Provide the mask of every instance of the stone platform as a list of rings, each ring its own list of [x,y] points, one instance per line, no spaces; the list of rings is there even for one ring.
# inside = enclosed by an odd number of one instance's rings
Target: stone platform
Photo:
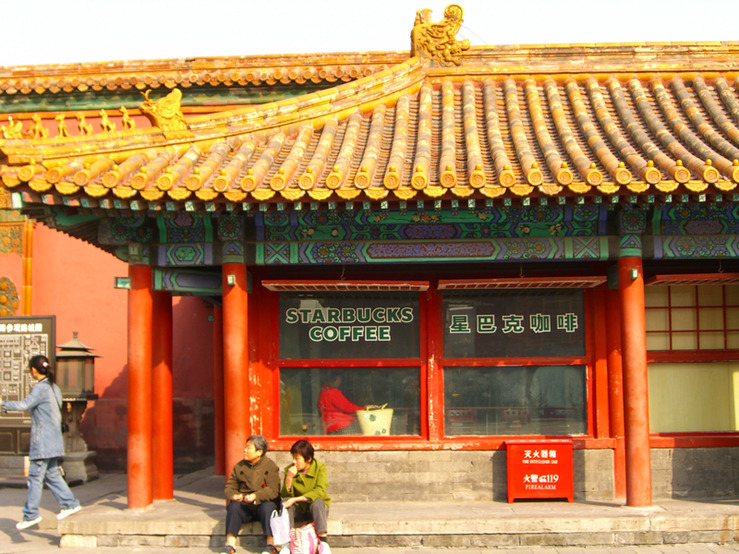
[[[631,508],[619,503],[583,501],[518,501],[512,504],[498,501],[440,501],[432,502],[394,501],[390,498],[352,502],[344,499],[331,506],[329,525],[332,546],[339,548],[414,548],[418,547],[487,548],[538,546],[601,546],[691,544],[702,543],[739,545],[739,500],[660,500],[646,508]],[[45,517],[44,522],[59,529],[61,547],[121,547],[126,546],[175,547],[217,547],[223,545],[225,504],[222,494],[224,477],[213,475],[210,469],[178,477],[175,482],[175,499],[157,502],[145,509],[131,510],[127,508],[125,475],[102,475],[99,479],[74,488],[75,492],[86,489],[86,495],[78,494],[86,506],[81,513],[60,522]],[[258,552],[263,543],[260,527],[252,524],[244,527],[240,541],[243,547]],[[83,500],[94,489],[101,493],[93,499]]]

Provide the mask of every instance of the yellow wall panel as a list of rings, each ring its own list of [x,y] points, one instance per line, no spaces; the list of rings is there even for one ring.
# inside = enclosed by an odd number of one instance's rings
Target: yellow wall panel
[[[723,291],[721,286],[711,285],[703,285],[698,287],[698,304],[702,306],[723,306]]]
[[[739,429],[737,402],[739,395],[739,362],[714,362],[710,363],[658,363],[648,364],[650,432],[701,432],[734,431]]]

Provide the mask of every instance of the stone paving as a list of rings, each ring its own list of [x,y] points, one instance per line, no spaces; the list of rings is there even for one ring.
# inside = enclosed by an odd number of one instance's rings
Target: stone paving
[[[739,499],[706,502],[674,500],[659,501],[649,508],[630,508],[616,504],[598,503],[537,502],[448,504],[408,503],[343,503],[332,508],[333,526],[338,531],[331,551],[341,554],[377,554],[388,551],[427,554],[462,552],[473,554],[507,553],[594,554],[679,554],[692,553],[699,554],[739,552]],[[102,474],[101,478],[72,489],[84,506],[81,512],[59,523],[55,517],[58,507],[50,492],[45,490],[42,502],[42,523],[37,527],[21,532],[14,529],[27,491],[18,483],[0,482],[0,554],[60,551],[78,554],[100,551],[118,554],[141,553],[181,553],[185,550],[194,554],[212,554],[221,552],[220,528],[224,514],[219,488],[222,479],[204,471],[177,477],[175,484],[175,500],[157,503],[144,510],[129,510],[126,505],[125,476],[120,474]],[[200,544],[194,543],[176,547],[160,542],[148,545],[126,544],[109,547],[69,539],[75,529],[124,526],[133,520],[143,528],[158,529],[176,521],[178,526],[207,524],[213,533],[210,543]],[[634,518],[643,518],[654,529],[660,527],[673,530],[660,536],[681,544],[656,544],[640,546],[587,546],[583,530],[589,526],[609,525],[613,528],[632,526]],[[572,543],[552,545],[522,545],[488,543],[479,530],[495,526],[498,538],[519,532],[524,528],[570,527]],[[344,533],[370,533],[372,525],[399,532],[405,527],[411,529],[436,547],[419,547],[414,544],[374,547],[369,540],[361,546],[342,544],[338,530]],[[724,529],[720,540],[688,542],[691,524],[696,527],[709,520],[719,521]],[[464,542],[450,543],[439,538],[439,526],[447,526],[455,536],[464,538],[465,528],[479,538],[477,543]],[[258,543],[244,545],[239,552],[260,554]]]

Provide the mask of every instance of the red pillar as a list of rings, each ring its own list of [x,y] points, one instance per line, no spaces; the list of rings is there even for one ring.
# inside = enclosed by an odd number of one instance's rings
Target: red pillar
[[[127,460],[128,504],[129,508],[144,508],[152,503],[152,365],[152,269],[146,266],[129,266],[130,286],[128,308],[128,456]]]
[[[237,263],[230,263],[222,265],[223,311],[223,340],[224,394],[225,466],[227,475],[236,463],[243,458],[243,448],[249,434],[249,423],[250,411],[248,379],[248,339],[247,312],[248,306],[246,265]]]
[[[431,325],[432,322],[442,321],[440,292],[432,287],[427,294],[427,326],[429,350],[425,391],[422,382],[421,389],[422,406],[421,413],[421,433],[425,434],[427,426],[429,439],[435,442],[444,438],[444,407],[443,370],[439,361],[443,356],[443,333],[440,325]],[[421,295],[421,304],[423,301],[423,295]]]
[[[593,373],[594,381],[593,397],[595,412],[594,433],[596,438],[610,437],[610,397],[608,389],[608,362],[606,336],[607,327],[606,306],[606,294],[605,285],[591,290],[593,306],[594,324],[593,346],[594,350],[594,369]]]
[[[619,291],[615,289],[609,289],[606,296],[607,304],[607,328],[606,339],[608,366],[609,412],[610,432],[616,443],[614,453],[614,494],[616,498],[626,498],[626,471],[624,433],[624,415],[623,376],[621,342],[621,317]]]
[[[153,500],[173,500],[173,404],[172,381],[172,346],[173,342],[172,325],[172,294],[165,291],[156,291],[153,295],[153,305],[152,378],[152,410],[153,454],[155,462],[153,470]]]
[[[224,416],[224,382],[223,351],[224,347],[223,338],[223,311],[221,306],[214,306],[214,324],[213,328],[214,354],[213,366],[214,376],[214,450],[215,468],[214,473],[217,475],[225,475],[225,449]]]
[[[27,316],[33,314],[32,305],[33,249],[33,241],[34,221],[25,216],[23,225],[22,256],[22,283],[21,306],[21,315]]]
[[[651,505],[651,465],[649,439],[648,398],[648,377],[647,372],[644,286],[641,257],[623,257],[618,260],[618,277],[622,319],[622,351],[625,409],[626,483],[626,502],[628,506],[638,507]]]

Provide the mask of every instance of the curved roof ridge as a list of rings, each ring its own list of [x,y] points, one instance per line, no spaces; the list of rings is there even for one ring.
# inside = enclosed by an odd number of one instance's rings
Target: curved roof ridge
[[[411,58],[384,71],[322,91],[257,106],[250,106],[233,110],[188,118],[188,125],[194,132],[212,127],[218,129],[225,122],[228,126],[227,134],[231,135],[283,126],[301,124],[306,121],[314,121],[314,125],[320,125],[328,118],[335,117],[341,120],[346,119],[356,108],[366,111],[378,103],[392,102],[400,95],[413,90],[426,77],[424,67],[418,58]]]
[[[12,163],[31,163],[62,158],[102,155],[113,155],[118,152],[211,140],[258,132],[269,132],[280,127],[294,128],[308,123],[318,128],[329,118],[345,119],[355,111],[368,111],[382,103],[392,104],[402,95],[414,92],[425,78],[425,67],[418,58],[412,58],[378,73],[321,91],[259,105],[189,117],[185,121],[188,131],[169,136],[166,130],[156,127],[135,129],[127,131],[86,135],[0,140],[0,151]]]
[[[167,89],[178,87],[231,85],[286,84],[307,82],[344,82],[367,76],[407,60],[409,56],[407,52],[356,52],[347,53],[304,55],[299,54],[150,60],[115,61],[105,62],[10,66],[0,66],[0,95],[72,93],[103,89],[109,91],[165,87]]]
[[[3,186],[20,194],[24,204],[66,205],[81,210],[128,213],[174,209],[184,204],[189,209],[241,211],[306,202],[418,203],[431,202],[435,208],[448,201],[451,206],[522,202],[571,202],[618,203],[619,197],[651,199],[656,195],[685,199],[739,192],[739,79],[736,72],[696,71],[690,62],[683,71],[635,73],[627,64],[619,72],[535,73],[484,73],[481,66],[434,67],[413,58],[375,75],[323,91],[259,106],[187,118],[189,136],[169,140],[156,128],[88,136],[8,140],[0,148],[8,158],[0,164]]]
[[[391,67],[411,58],[408,51],[377,51],[217,57],[200,57],[148,60],[131,60],[83,63],[0,66],[0,95],[59,94],[96,90],[119,91],[199,86],[280,84],[301,84],[308,81],[330,83],[351,81]],[[489,73],[620,72],[626,67],[633,71],[686,71],[685,57],[690,56],[690,69],[697,71],[739,71],[739,41],[714,41],[680,42],[666,42],[518,44],[482,46],[473,46],[461,53],[462,65],[469,70],[475,66],[485,66]],[[431,72],[445,73],[450,68],[436,67]]]

